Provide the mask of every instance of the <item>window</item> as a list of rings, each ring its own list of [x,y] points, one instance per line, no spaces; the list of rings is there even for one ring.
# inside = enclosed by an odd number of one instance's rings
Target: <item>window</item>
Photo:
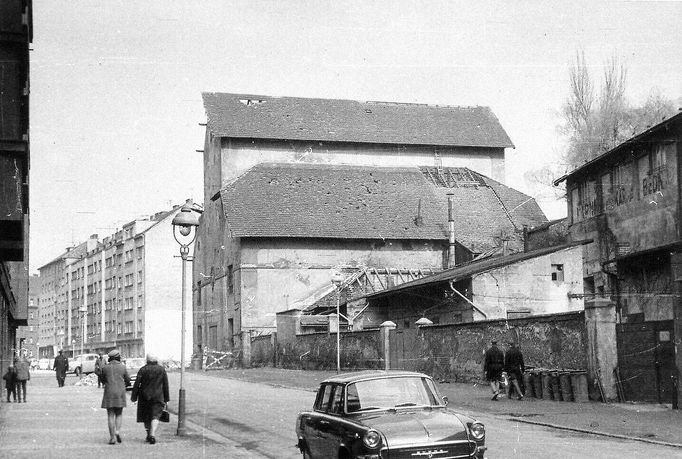
[[[137,300],[137,306],[138,308],[142,308],[144,304],[143,300],[143,296],[142,295],[138,295]]]
[[[137,274],[137,280],[138,284],[141,283],[142,283],[143,277],[141,269]]]
[[[559,282],[563,282],[564,280],[564,275],[563,264],[552,264],[551,267],[551,275],[552,281]]]

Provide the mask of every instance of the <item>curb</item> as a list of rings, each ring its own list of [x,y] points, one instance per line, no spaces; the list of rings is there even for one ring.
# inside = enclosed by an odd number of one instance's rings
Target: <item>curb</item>
[[[506,420],[511,421],[518,422],[540,426],[563,430],[608,437],[641,442],[677,448],[682,448],[682,444],[668,442],[656,440],[652,440],[639,437],[634,437],[623,435],[585,429],[577,428],[554,424],[515,418],[513,417],[505,417]]]

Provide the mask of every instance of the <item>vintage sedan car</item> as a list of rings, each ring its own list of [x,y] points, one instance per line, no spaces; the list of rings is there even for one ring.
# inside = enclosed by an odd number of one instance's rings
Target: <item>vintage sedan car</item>
[[[482,459],[486,450],[484,424],[447,408],[447,398],[441,396],[435,383],[429,376],[421,373],[402,371],[373,371],[341,374],[321,382],[312,410],[299,413],[296,424],[298,446],[304,458],[419,459],[475,458]]]
[[[125,360],[125,365],[131,381],[131,385],[126,388],[126,390],[132,390],[132,386],[136,380],[139,369],[146,365],[146,358],[141,358],[137,357],[135,358],[129,358]]]
[[[73,373],[80,377],[83,374],[89,374],[95,372],[95,363],[98,357],[98,354],[90,353],[78,355],[74,357],[69,359],[68,366],[69,364],[68,371],[69,373]]]

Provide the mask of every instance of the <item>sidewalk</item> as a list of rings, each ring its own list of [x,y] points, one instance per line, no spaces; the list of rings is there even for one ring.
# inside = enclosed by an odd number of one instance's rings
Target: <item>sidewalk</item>
[[[673,410],[668,406],[659,405],[622,403],[606,404],[595,402],[582,403],[568,402],[559,402],[525,397],[521,402],[515,399],[509,400],[503,397],[497,402],[490,400],[490,390],[488,385],[460,383],[440,383],[439,387],[443,395],[447,395],[451,407],[466,414],[476,415],[485,414],[507,419],[511,421],[534,424],[556,428],[626,439],[682,447],[682,410]],[[321,381],[330,376],[335,375],[336,371],[311,371],[276,369],[269,367],[246,369],[218,370],[207,371],[207,375],[309,390],[315,390]]]
[[[59,458],[84,456],[99,457],[155,457],[162,458],[191,457],[214,458],[226,457],[233,458],[254,458],[252,454],[222,436],[204,430],[190,422],[187,423],[188,436],[176,437],[177,417],[171,414],[170,423],[161,423],[156,436],[158,442],[154,445],[145,443],[145,432],[142,424],[136,424],[136,406],[131,403],[124,409],[121,433],[123,443],[109,446],[106,410],[101,408],[102,390],[94,386],[76,386],[77,377],[68,375],[65,388],[58,388],[53,372],[34,371],[27,388],[27,403],[6,403],[4,391],[0,406],[0,457],[25,458]]]

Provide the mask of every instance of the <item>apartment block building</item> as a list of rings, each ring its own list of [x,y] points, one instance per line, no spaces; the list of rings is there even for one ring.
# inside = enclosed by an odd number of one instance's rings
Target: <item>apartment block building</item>
[[[173,236],[171,222],[181,206],[175,206],[170,210],[157,213],[147,218],[130,221],[113,234],[100,240],[95,234],[86,242],[67,251],[40,269],[44,287],[41,299],[41,355],[52,356],[61,348],[69,355],[93,352],[106,352],[114,347],[120,349],[124,357],[141,357],[151,351],[164,360],[179,360],[181,331],[181,261],[179,257],[179,247]],[[192,348],[191,339],[187,339],[185,354],[189,355]],[[193,323],[189,315],[188,328]]]

